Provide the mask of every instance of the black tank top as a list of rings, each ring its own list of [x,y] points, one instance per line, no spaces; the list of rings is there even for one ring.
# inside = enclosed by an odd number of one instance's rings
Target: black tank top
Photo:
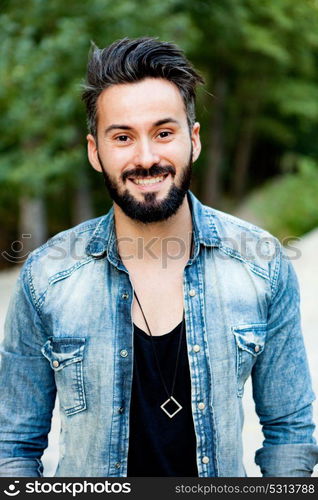
[[[183,334],[174,394],[175,399],[184,407],[173,418],[169,418],[160,407],[168,398],[162,383],[155,360],[150,336],[134,325],[134,362],[130,419],[130,429],[127,477],[198,477],[196,461],[196,442],[191,407],[191,390],[185,330]],[[174,374],[179,338],[181,327],[181,323],[168,334],[153,337],[163,376],[167,387],[170,392]]]

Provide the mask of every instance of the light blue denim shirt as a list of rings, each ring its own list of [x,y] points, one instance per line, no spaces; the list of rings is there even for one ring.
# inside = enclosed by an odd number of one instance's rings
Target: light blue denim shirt
[[[133,290],[128,273],[117,252],[113,209],[108,214],[58,234],[31,254],[23,267],[9,307],[1,349],[0,378],[0,476],[40,476],[43,470],[41,457],[45,449],[57,390],[59,396],[61,417],[60,454],[56,476],[91,476],[118,477],[126,475],[129,438],[129,415],[133,366],[133,328],[131,311]],[[203,205],[189,192],[193,223],[193,253],[184,270],[183,287],[188,355],[191,379],[192,411],[197,444],[197,464],[200,477],[209,477],[214,469],[217,476],[245,476],[242,458],[242,398],[245,380],[252,375],[255,405],[264,433],[263,447],[256,452],[256,461],[265,476],[309,476],[318,460],[318,448],[313,437],[312,404],[314,400],[300,325],[298,287],[294,271],[277,240],[257,227]]]

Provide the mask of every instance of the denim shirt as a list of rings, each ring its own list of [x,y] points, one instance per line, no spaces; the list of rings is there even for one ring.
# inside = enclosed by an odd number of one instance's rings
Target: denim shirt
[[[60,453],[56,476],[126,477],[129,439],[129,417],[133,364],[133,331],[132,314],[133,288],[126,268],[117,251],[113,209],[108,214],[58,234],[32,253],[23,266],[7,314],[4,340],[1,346],[0,381],[0,476],[39,476],[43,474],[41,457],[47,445],[56,393],[59,397],[61,418]],[[187,342],[191,381],[192,412],[197,443],[198,476],[245,476],[242,458],[242,396],[246,379],[251,375],[256,410],[264,433],[263,447],[256,451],[255,459],[264,476],[309,476],[318,460],[318,448],[313,437],[312,404],[314,400],[300,325],[298,285],[293,268],[276,239],[257,227],[203,205],[189,191],[188,195],[193,221],[193,252],[184,270],[183,287]]]

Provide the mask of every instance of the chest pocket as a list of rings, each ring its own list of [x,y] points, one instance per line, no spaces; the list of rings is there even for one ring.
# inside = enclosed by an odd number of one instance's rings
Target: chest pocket
[[[51,367],[54,371],[56,384],[60,403],[64,411],[67,415],[71,415],[77,413],[86,409],[86,400],[84,388],[83,367],[83,362],[85,342],[85,338],[63,338],[51,337],[44,345],[41,350],[43,355],[49,360]]]
[[[266,332],[267,324],[255,324],[251,325],[244,325],[231,328],[235,337],[237,357],[236,360],[238,389],[237,394],[239,397],[243,396],[245,382],[251,373],[253,367],[258,357],[263,351],[265,347]]]

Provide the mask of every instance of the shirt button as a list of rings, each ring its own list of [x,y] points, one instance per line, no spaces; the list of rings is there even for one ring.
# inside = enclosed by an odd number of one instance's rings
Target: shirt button
[[[205,456],[202,458],[202,463],[206,464],[209,463],[209,457]]]
[[[52,366],[56,368],[60,366],[59,365],[60,363],[56,360],[54,360],[52,364],[54,365]]]
[[[124,358],[128,356],[128,351],[126,349],[122,349],[120,352],[120,356]]]
[[[118,411],[120,414],[124,413],[124,407],[120,407],[118,410]]]
[[[196,295],[196,291],[193,289],[192,288],[189,292],[189,294],[192,298],[193,297]]]
[[[254,350],[256,353],[260,351],[260,346],[258,345],[256,345],[254,349]]]
[[[201,401],[198,405],[198,407],[201,411],[202,410],[205,408],[205,404],[202,402]]]
[[[123,293],[122,295],[122,299],[126,300],[127,299],[129,298],[129,294],[127,293]]]
[[[118,470],[121,466],[121,463],[117,462],[115,465],[115,466]]]
[[[200,351],[200,346],[198,345],[194,345],[193,347],[193,351],[196,353]]]

